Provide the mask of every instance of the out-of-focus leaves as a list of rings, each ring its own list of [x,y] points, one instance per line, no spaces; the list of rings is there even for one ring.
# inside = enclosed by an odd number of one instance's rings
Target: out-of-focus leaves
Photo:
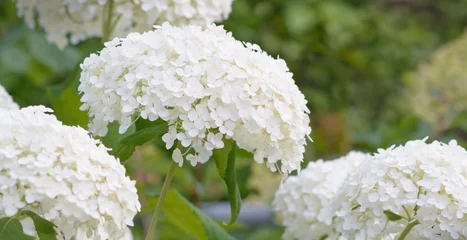
[[[27,38],[27,43],[28,49],[33,57],[43,64],[48,67],[55,72],[63,72],[71,70],[78,64],[81,59],[81,55],[76,49],[69,47],[66,48],[62,51],[55,45],[47,42],[43,35],[35,32],[32,32]]]
[[[281,234],[282,236],[282,229],[274,228],[262,228],[264,229],[259,229],[255,231],[250,235],[248,236],[247,240],[278,240],[282,239]]]
[[[48,89],[48,93],[54,112],[58,119],[66,125],[75,126],[80,126],[86,129],[89,119],[87,112],[79,110],[82,103],[81,104],[79,95],[75,87],[79,77],[81,68],[77,67],[74,72],[68,85],[63,90],[63,86],[57,86]]]
[[[27,71],[28,70],[29,62],[30,60],[28,55],[23,49],[16,46],[12,46],[2,45],[4,46],[0,46],[0,64],[2,64],[4,68],[14,73],[23,73]]]
[[[298,36],[302,36],[304,34],[317,23],[317,18],[316,13],[313,8],[311,8],[307,5],[305,1],[301,1],[303,2],[298,2],[288,5],[284,11],[285,24],[292,35]]]

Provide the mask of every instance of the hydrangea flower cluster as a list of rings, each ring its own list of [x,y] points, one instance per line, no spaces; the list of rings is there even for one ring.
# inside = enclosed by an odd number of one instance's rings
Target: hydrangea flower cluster
[[[370,155],[356,151],[352,151],[346,156],[330,161],[319,160],[315,162],[310,162],[306,168],[302,170],[298,176],[290,176],[283,182],[276,193],[273,203],[275,211],[282,215],[282,223],[285,227],[283,239],[293,240],[298,239],[303,240],[308,239],[312,240],[317,239],[321,239],[327,235],[327,239],[336,239],[337,236],[331,221],[331,202],[346,176],[350,172],[356,168],[359,164],[370,157]]]
[[[57,228],[58,239],[124,239],[128,232],[127,226],[132,226],[134,216],[141,209],[134,182],[125,176],[125,168],[112,156],[107,153],[107,149],[96,140],[92,139],[83,128],[65,126],[52,115],[46,113],[52,111],[42,106],[0,111],[0,218],[14,216],[20,210],[30,210],[55,224]],[[26,219],[23,225],[28,225]]]
[[[467,151],[458,145],[454,140],[446,144],[436,141],[427,145],[426,139],[407,142],[405,146],[391,147],[385,150],[380,149],[372,160],[364,162],[345,179],[332,204],[335,215],[334,222],[337,232],[341,234],[341,239],[373,239],[382,236],[400,236],[410,223],[413,226],[407,239],[457,239],[461,236],[467,238]]]
[[[267,158],[267,165],[274,171],[279,160],[282,164],[281,169],[285,174],[299,168],[305,150],[306,138],[311,131],[305,97],[296,86],[284,60],[271,58],[257,46],[235,40],[222,26],[211,25],[204,29],[197,26],[190,26],[179,28],[166,23],[155,30],[143,33],[131,33],[125,38],[117,38],[107,43],[99,55],[93,54],[83,61],[79,90],[83,95],[81,99],[83,103],[82,110],[88,110],[91,118],[90,131],[99,135],[105,135],[110,122],[117,121],[121,124],[120,133],[124,132],[132,125],[132,117],[140,117],[153,121],[159,118],[169,123],[169,130],[163,137],[167,149],[171,148],[175,140],[180,141],[182,146],[193,148],[195,153],[185,157],[193,164],[207,161],[212,154],[212,150],[224,147],[223,138],[234,139],[239,147],[254,153],[256,162],[261,163]],[[177,149],[174,153],[174,159],[181,165],[183,160],[181,152]]]
[[[135,31],[143,31],[150,30],[153,24],[161,24],[166,21],[176,25],[183,25],[192,24],[205,26],[215,22],[223,20],[227,18],[231,11],[232,0],[111,0],[17,0],[17,5],[18,15],[24,17],[28,25],[32,28],[35,26],[35,17],[37,12],[39,26],[43,27],[47,35],[48,40],[55,43],[62,48],[69,43],[75,44],[88,38],[97,37],[102,37],[103,28],[103,21],[108,21],[109,18],[106,13],[110,8],[112,15],[110,18],[112,22],[114,31],[114,36],[124,36],[129,33]],[[67,39],[67,35],[70,35],[70,40]]]
[[[465,70],[465,65],[467,61],[467,32],[463,35],[440,48],[434,52],[429,61],[419,66],[416,72],[408,75],[408,99],[414,112],[419,116],[432,124],[436,131],[442,131],[448,128],[454,119],[461,113],[467,110],[467,86],[465,83],[467,80],[467,73]]]
[[[0,109],[18,109],[19,107],[13,100],[11,96],[8,93],[3,86],[0,85]]]

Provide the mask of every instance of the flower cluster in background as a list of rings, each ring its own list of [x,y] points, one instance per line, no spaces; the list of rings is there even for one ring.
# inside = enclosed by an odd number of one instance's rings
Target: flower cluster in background
[[[410,239],[458,239],[467,236],[467,151],[453,140],[446,144],[437,141],[426,143],[427,138],[408,142],[402,146],[381,149],[373,156],[360,153],[352,153],[338,160],[312,162],[297,177],[289,177],[277,191],[274,203],[276,211],[283,215],[283,224],[285,228],[284,239],[291,239],[341,239]]]
[[[370,155],[356,151],[352,151],[345,156],[331,161],[327,161],[319,160],[315,162],[310,162],[307,167],[300,172],[298,176],[291,176],[286,179],[277,190],[273,204],[275,209],[282,217],[282,223],[286,228],[282,239],[298,239],[302,240],[307,239],[321,239],[326,236],[329,239],[335,239],[337,235],[331,221],[331,202],[339,188],[342,184],[347,174],[352,171],[362,162],[369,158]]]
[[[219,21],[226,19],[230,13],[231,9],[232,0],[197,0],[191,1],[169,0],[75,0],[69,1],[65,0],[17,0],[17,7],[19,16],[23,16],[29,26],[32,27],[36,26],[35,17],[37,11],[37,24],[46,31],[48,40],[55,43],[62,48],[68,44],[76,44],[88,38],[97,37],[102,37],[103,33],[103,25],[110,21],[110,27],[113,32],[112,36],[124,36],[131,32],[139,32],[150,30],[154,24],[161,24],[166,21],[168,21],[175,25],[183,25],[192,24],[204,26]]]
[[[48,114],[51,110],[41,106],[20,109],[0,110],[0,178],[0,218],[14,216],[22,210],[30,210],[55,224],[59,239],[120,239],[128,234],[128,226],[133,226],[133,219],[140,208],[134,181],[130,180],[125,174],[126,170],[115,158],[107,153],[107,149],[98,141],[91,138],[85,130],[78,127],[64,126],[54,115]]]
[[[411,222],[415,225],[410,233],[414,235],[407,239],[418,239],[422,236],[431,239],[456,239],[467,236],[467,151],[458,145],[454,140],[446,144],[436,141],[427,144],[424,139],[407,142],[405,146],[391,147],[385,150],[380,149],[374,158],[363,163],[346,178],[333,203],[333,209],[336,215],[334,222],[336,230],[346,239],[374,238],[383,235],[399,235]],[[388,218],[394,214],[399,217],[393,219]]]
[[[99,55],[93,54],[84,60],[80,81],[79,91],[83,93],[81,100],[84,104],[81,109],[88,110],[91,118],[90,132],[100,135],[106,135],[108,124],[114,121],[120,122],[120,133],[124,133],[132,124],[135,116],[154,121],[160,118],[169,123],[169,130],[162,138],[169,150],[177,139],[182,146],[191,148],[196,152],[185,157],[193,165],[207,161],[212,154],[212,150],[224,147],[223,138],[234,139],[239,147],[254,153],[257,163],[263,163],[265,158],[269,168],[274,171],[281,160],[281,171],[287,173],[300,168],[307,138],[311,131],[305,98],[296,85],[283,59],[274,59],[257,46],[235,40],[232,35],[220,26],[211,25],[204,29],[193,26],[178,28],[166,23],[153,31],[129,34],[126,38],[116,38],[107,44]],[[174,160],[181,165],[183,160],[180,150],[174,150]]]
[[[409,100],[415,113],[425,120],[431,123],[437,134],[448,128],[453,120],[462,112],[467,110],[467,73],[465,70],[465,64],[467,61],[467,33],[464,34],[455,40],[438,49],[427,63],[420,65],[417,71],[408,75],[407,78],[408,94]]]
[[[273,201],[276,191],[280,185],[282,180],[282,176],[281,175],[271,171],[263,165],[259,164],[252,164],[250,167],[250,176],[247,183],[248,188],[255,192],[250,194],[246,200],[246,201],[255,205],[269,205]]]

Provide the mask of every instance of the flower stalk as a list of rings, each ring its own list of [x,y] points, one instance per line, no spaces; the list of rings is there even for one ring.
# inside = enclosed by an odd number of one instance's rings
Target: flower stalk
[[[169,172],[168,173],[166,177],[162,188],[161,193],[156,206],[151,222],[150,227],[146,236],[145,240],[153,240],[154,238],[155,229],[157,224],[158,218],[162,209],[165,198],[167,193],[170,188],[170,185],[174,175],[176,167],[176,162],[172,161]]]
[[[112,33],[113,27],[112,20],[112,16],[114,4],[114,0],[109,0],[108,3],[108,4],[104,9],[103,20],[102,38],[102,42],[104,43],[110,40],[110,37]]]
[[[419,224],[419,221],[417,220],[410,222],[403,231],[399,237],[398,240],[404,240],[405,238],[409,233],[413,227]]]

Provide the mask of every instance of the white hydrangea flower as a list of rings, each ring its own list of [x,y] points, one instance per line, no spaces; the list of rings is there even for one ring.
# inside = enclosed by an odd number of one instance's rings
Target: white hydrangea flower
[[[345,156],[331,161],[327,161],[319,160],[315,162],[310,162],[307,167],[300,172],[298,176],[290,176],[283,182],[277,191],[273,203],[275,211],[279,213],[282,217],[282,223],[286,228],[282,239],[296,240],[312,240],[321,239],[325,236],[329,239],[336,239],[336,234],[331,222],[330,205],[332,200],[342,183],[348,173],[356,168],[362,162],[371,155],[355,151],[353,151]]]
[[[408,141],[405,146],[391,147],[386,150],[379,149],[373,160],[362,163],[355,171],[348,175],[332,204],[335,215],[334,222],[337,230],[341,235],[341,239],[373,239],[383,235],[393,236],[392,240],[400,235],[409,223],[418,224],[409,232],[413,235],[405,239],[458,239],[467,237],[467,152],[453,140],[447,145],[436,141],[430,144],[425,143],[427,138],[422,140]],[[388,213],[394,213],[403,217],[397,221],[388,221]]]
[[[97,37],[101,37],[103,33],[103,21],[109,21],[105,12],[112,8],[112,23],[116,22],[113,36],[124,36],[131,32],[143,32],[151,29],[154,24],[161,24],[166,21],[178,26],[192,24],[205,26],[226,19],[231,11],[232,0],[111,0],[17,0],[17,5],[18,15],[24,17],[28,25],[32,28],[35,26],[35,17],[36,11],[39,26],[43,28],[47,34],[48,41],[56,43],[61,49],[69,43],[76,44],[88,38]],[[68,41],[67,34],[70,37]]]
[[[30,210],[52,222],[57,226],[58,239],[123,239],[128,230],[126,226],[132,226],[135,215],[140,209],[135,183],[125,176],[125,168],[112,156],[107,153],[107,149],[96,140],[92,139],[83,128],[65,126],[52,115],[46,113],[52,111],[42,106],[12,110],[0,110],[0,218],[13,216],[21,209]],[[35,229],[26,227],[27,233],[30,234]],[[28,226],[28,220],[23,220],[23,225]]]
[[[295,84],[284,60],[271,58],[257,46],[235,40],[232,35],[220,26],[211,25],[204,29],[197,26],[191,26],[180,28],[165,23],[155,30],[143,33],[131,33],[125,38],[117,38],[107,43],[99,55],[93,54],[84,60],[80,81],[79,91],[85,94],[80,98],[83,103],[82,110],[88,110],[92,121],[89,127],[91,132],[101,136],[105,135],[110,122],[117,121],[121,124],[120,133],[124,132],[132,125],[132,117],[140,117],[153,121],[159,118],[169,123],[169,130],[162,138],[169,149],[177,139],[183,147],[191,147],[199,158],[190,157],[191,163],[207,161],[212,154],[212,150],[224,147],[223,138],[231,138],[236,141],[238,146],[255,154],[255,160],[261,164],[267,157],[267,163],[271,170],[276,170],[276,163],[281,160],[281,170],[286,173],[299,169],[305,149],[306,139],[310,132],[307,102]]]
[[[3,86],[0,85],[0,109],[18,109],[19,107],[13,100],[11,96],[8,93]]]

